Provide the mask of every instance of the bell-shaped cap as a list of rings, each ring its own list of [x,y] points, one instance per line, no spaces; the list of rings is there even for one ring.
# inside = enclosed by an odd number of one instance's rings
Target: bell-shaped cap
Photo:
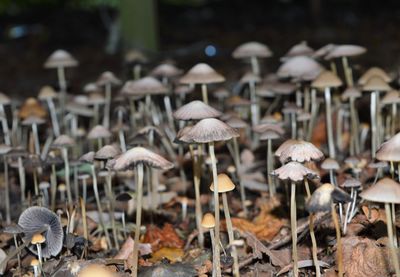
[[[178,76],[182,74],[183,72],[182,70],[178,68],[174,65],[169,63],[164,63],[157,66],[151,71],[151,75],[156,77],[163,78],[173,78]]]
[[[279,157],[281,162],[284,163],[288,161],[294,161],[302,163],[305,162],[314,161],[318,161],[322,159],[323,159],[324,155],[318,148],[311,143],[305,141],[299,140],[291,145],[290,145],[281,152]]]
[[[44,100],[57,98],[58,95],[57,94],[55,90],[50,86],[43,86],[40,90],[38,95],[38,99],[40,100]]]
[[[68,67],[74,67],[78,65],[78,61],[68,52],[64,50],[60,49],[55,51],[49,56],[44,65],[45,68],[49,68]]]
[[[123,87],[122,86],[121,92],[123,95],[130,96],[137,96],[152,95],[165,94],[168,92],[168,88],[163,85],[160,81],[153,77],[148,76],[134,81],[127,81]]]
[[[101,125],[95,125],[97,126],[93,127],[87,135],[87,138],[90,139],[108,138],[112,136],[112,134],[108,129]]]
[[[114,145],[106,145],[104,146],[96,152],[94,158],[98,160],[107,160],[112,159],[121,154],[121,150],[120,149],[118,146],[113,144]]]
[[[339,87],[343,84],[339,77],[335,74],[330,71],[324,71],[312,82],[311,86],[319,89],[332,88]]]
[[[199,63],[191,68],[180,80],[180,83],[185,84],[204,84],[217,83],[224,82],[225,78],[214,70],[214,69],[207,64],[203,63]]]
[[[277,73],[280,78],[292,78],[296,81],[309,81],[313,80],[324,70],[322,66],[317,62],[310,57],[302,56],[297,56],[292,58],[291,58],[284,62],[278,69]]]
[[[275,176],[281,180],[289,180],[293,182],[299,182],[303,180],[305,179],[303,178],[313,179],[318,177],[318,173],[306,167],[300,163],[298,162],[290,162],[286,164],[285,164],[279,168],[274,170],[270,175]]]
[[[291,47],[287,53],[281,58],[281,61],[285,61],[291,58],[299,56],[305,56],[310,57],[314,55],[315,51],[310,47],[308,45],[306,41],[301,41],[301,42]]]
[[[222,113],[219,111],[199,100],[195,100],[182,106],[176,110],[173,114],[174,118],[178,120],[186,120],[184,121],[193,120],[199,120],[207,118],[212,118],[221,116]]]
[[[174,167],[173,163],[170,162],[160,155],[153,152],[145,148],[141,147],[134,147],[121,155],[114,160],[113,165],[113,169],[118,171],[125,170],[135,167],[137,164],[141,163],[147,165],[151,167],[165,170],[170,169]]]
[[[400,133],[398,133],[395,135],[387,141],[381,144],[379,148],[376,153],[376,158],[381,161],[396,161],[394,162],[400,161]]]
[[[201,226],[204,228],[211,229],[215,227],[215,219],[214,215],[210,213],[205,213],[203,217],[201,222]]]
[[[334,59],[335,58],[348,57],[357,56],[365,53],[367,50],[366,48],[361,46],[355,45],[335,45],[329,52],[325,57],[326,60]]]
[[[386,177],[378,181],[378,182],[362,192],[360,195],[360,197],[368,201],[374,202],[385,203],[389,203],[400,204],[400,184],[395,181],[391,179]]]
[[[222,173],[217,176],[218,188],[218,192],[221,193],[227,192],[231,191],[235,189],[235,185],[234,184],[228,175]],[[214,191],[214,183],[211,183],[210,188],[211,191]]]
[[[109,84],[112,85],[119,85],[121,84],[121,80],[116,77],[113,72],[109,71],[106,71],[102,73],[97,80],[96,83],[97,86],[104,86]]]
[[[363,86],[363,91],[387,91],[391,90],[391,88],[381,77],[377,76],[372,76]]]
[[[38,118],[43,118],[47,116],[47,112],[40,104],[36,99],[31,97],[32,98],[28,98],[20,108],[18,114],[18,116],[22,119],[29,118],[27,117],[33,116],[40,117]]]
[[[392,78],[382,69],[378,67],[373,67],[369,69],[359,78],[358,83],[360,85],[365,85],[370,78],[374,76],[377,76],[382,78],[386,83],[390,83],[392,80]]]
[[[73,139],[67,135],[63,134],[63,135],[58,136],[53,142],[52,146],[55,147],[70,147],[74,145],[75,145],[75,143],[74,139]]]
[[[335,159],[331,158],[328,158],[324,160],[321,165],[321,168],[327,170],[339,170],[340,168],[339,164]]]
[[[267,58],[272,56],[273,55],[272,51],[268,48],[268,46],[259,42],[252,41],[250,42],[244,43],[240,45],[234,50],[232,54],[233,58],[238,59],[249,58],[253,57],[262,58]]]

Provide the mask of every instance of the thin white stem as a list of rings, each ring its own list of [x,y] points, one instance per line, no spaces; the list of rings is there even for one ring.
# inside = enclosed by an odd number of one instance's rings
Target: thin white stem
[[[143,186],[143,165],[144,164],[140,163],[137,166],[137,183],[136,181],[137,189],[136,194],[137,198],[136,217],[136,223],[134,240],[133,259],[133,268],[131,269],[133,277],[137,277],[138,270],[139,264],[138,266],[138,261],[140,237],[141,218],[142,208]]]

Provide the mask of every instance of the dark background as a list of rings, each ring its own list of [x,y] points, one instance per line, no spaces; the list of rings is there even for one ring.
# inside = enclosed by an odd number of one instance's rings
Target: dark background
[[[223,73],[228,75],[238,70],[239,63],[230,58],[231,51],[239,44],[251,40],[256,40],[267,44],[275,54],[274,58],[267,61],[269,70],[275,70],[279,63],[279,56],[283,55],[292,45],[305,40],[314,48],[318,48],[328,43],[350,43],[362,45],[368,48],[368,53],[355,61],[360,70],[372,65],[377,65],[391,71],[397,71],[400,49],[400,1],[332,1],[320,0],[303,1],[285,0],[281,1],[209,0],[166,0],[157,2],[157,16],[159,32],[159,44],[157,52],[147,51],[153,62],[149,67],[166,58],[176,59],[181,67],[185,69],[198,62],[205,61],[216,67]],[[57,83],[55,72],[43,69],[43,63],[49,54],[56,49],[61,48],[68,50],[81,62],[79,68],[67,71],[67,77],[74,81],[71,90],[78,94],[85,82],[94,81],[102,71],[111,70],[123,78],[125,73],[123,59],[124,46],[120,43],[112,55],[105,52],[109,34],[108,28],[118,17],[118,0],[88,2],[73,0],[67,1],[33,0],[20,1],[2,0],[0,6],[0,89],[11,96],[36,95],[41,85]],[[217,51],[215,57],[207,57],[204,53],[204,48],[208,45],[214,45]]]

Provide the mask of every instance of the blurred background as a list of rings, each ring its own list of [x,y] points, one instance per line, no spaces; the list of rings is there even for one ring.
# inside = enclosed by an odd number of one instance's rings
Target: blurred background
[[[178,60],[180,68],[187,69],[197,62],[207,62],[226,75],[234,74],[237,63],[231,57],[232,50],[241,43],[252,40],[259,41],[268,45],[274,53],[274,58],[268,60],[268,67],[275,70],[279,63],[279,58],[293,45],[305,40],[314,49],[329,43],[349,43],[362,45],[368,48],[368,53],[355,61],[363,68],[373,65],[377,65],[391,71],[398,71],[400,47],[400,1],[344,0],[197,0],[0,0],[0,89],[9,95],[36,95],[39,88],[43,85],[57,83],[54,71],[43,69],[43,63],[50,53],[59,48],[67,50],[79,60],[80,64],[79,68],[68,73],[74,81],[74,86],[70,89],[79,91],[85,83],[95,80],[101,71],[110,70],[122,77],[128,73],[124,71],[124,55],[130,48],[141,49],[149,58],[149,69],[158,62],[167,59]]]

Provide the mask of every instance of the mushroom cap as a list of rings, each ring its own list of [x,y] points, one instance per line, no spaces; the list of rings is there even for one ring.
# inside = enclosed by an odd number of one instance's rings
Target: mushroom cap
[[[290,145],[281,152],[279,157],[281,162],[283,163],[289,161],[294,161],[304,163],[302,162],[317,161],[323,159],[324,155],[320,150],[311,143],[305,141],[299,140],[291,145]]]
[[[216,98],[221,100],[226,98],[230,96],[230,91],[223,87],[221,87],[212,92],[212,95]]]
[[[187,142],[206,143],[217,141],[223,141],[232,139],[234,137],[238,137],[239,135],[235,129],[231,127],[227,124],[220,120],[213,118],[207,118],[203,119],[193,126],[190,130],[180,137],[180,140]]]
[[[39,266],[39,260],[35,258],[33,258],[30,263],[30,266],[35,267]]]
[[[305,177],[309,179],[313,179],[318,177],[318,173],[308,168],[301,164],[302,163],[292,161],[271,172],[271,176],[275,176],[281,180],[289,180],[293,182],[298,182],[303,181]]]
[[[90,139],[107,138],[111,137],[112,135],[112,134],[108,129],[101,125],[95,125],[97,126],[93,127],[87,135],[87,138]]]
[[[342,184],[341,186],[347,188],[352,188],[359,187],[363,184],[360,181],[354,178],[347,178]]]
[[[31,239],[31,244],[41,244],[45,242],[46,240],[46,239],[41,233],[37,233],[33,235]]]
[[[280,125],[276,124],[267,123],[264,123],[257,125],[253,127],[253,131],[259,133],[263,133],[271,130],[281,135],[282,135],[286,132],[285,131]]]
[[[377,162],[372,162],[368,164],[368,168],[372,168],[376,169],[380,168],[384,168],[388,166],[388,163],[384,161],[379,161]]]
[[[400,204],[400,184],[391,179],[386,177],[387,178],[380,179],[378,182],[367,189],[363,190],[359,196],[368,201],[383,203],[389,203]]]
[[[116,77],[113,72],[109,71],[106,71],[102,73],[97,80],[96,83],[97,86],[104,86],[108,84],[115,85],[119,85],[121,84],[121,80]]]
[[[53,147],[70,147],[75,145],[75,140],[67,135],[64,134],[59,136],[53,141]]]
[[[285,141],[275,150],[275,156],[280,157],[283,151],[290,146],[300,142],[300,140],[294,139],[289,139]]]
[[[55,90],[50,86],[48,86],[46,85],[41,88],[38,95],[38,99],[43,100],[58,98],[56,97],[58,96]]]
[[[2,231],[2,232],[10,234],[19,234],[23,233],[23,230],[21,226],[15,223],[11,223],[10,225],[5,226],[3,230]]]
[[[247,128],[248,126],[247,122],[238,117],[234,116],[225,121],[225,123],[232,127],[232,128],[237,129]]]
[[[77,103],[68,103],[65,108],[66,110],[67,111],[75,115],[86,117],[93,117],[94,113],[94,110],[84,105]]]
[[[280,78],[292,78],[297,81],[309,81],[313,80],[324,70],[322,66],[317,62],[310,57],[302,56],[297,56],[292,58],[291,58],[284,62],[278,69],[277,73]]]
[[[255,74],[252,72],[247,72],[241,77],[240,82],[240,83],[244,84],[251,83],[259,83],[261,82],[261,78],[256,74]]]
[[[322,169],[329,170],[336,170],[340,169],[339,163],[334,159],[332,158],[327,158],[322,162],[321,167]]]
[[[68,67],[74,67],[78,65],[78,61],[68,52],[64,50],[60,49],[55,51],[49,56],[44,64],[44,67],[47,68]]]
[[[43,119],[39,117],[33,115],[31,116],[30,116],[24,119],[21,123],[22,125],[29,126],[36,124],[36,125],[40,125],[45,123],[46,121]]]
[[[304,122],[310,120],[311,120],[312,115],[308,112],[301,111],[303,112],[300,112],[297,116],[296,120],[300,122]]]
[[[137,49],[130,49],[125,53],[124,60],[127,63],[135,63],[144,64],[148,62],[148,57],[141,51]]]
[[[386,83],[390,83],[392,80],[392,78],[382,69],[378,67],[372,67],[369,69],[359,78],[358,83],[360,85],[365,85],[370,78],[374,76],[377,76],[382,78]]]
[[[163,85],[160,81],[153,77],[149,76],[137,80],[131,81],[127,81],[122,88],[121,91],[122,94],[128,96],[137,96],[152,95],[165,94],[168,92],[168,88]]]
[[[41,118],[43,118],[47,116],[47,112],[40,104],[35,98],[29,97],[20,108],[18,114],[18,116],[22,119],[24,119],[31,116],[35,116]]]
[[[299,56],[305,56],[310,57],[308,56],[313,56],[315,52],[311,47],[309,47],[306,41],[301,41],[301,42],[291,47],[287,53],[281,58],[281,61],[285,61],[291,58]]]
[[[335,58],[346,57],[357,56],[365,53],[367,50],[366,48],[361,46],[355,45],[335,45],[329,52],[325,57],[326,61]]]
[[[178,68],[174,65],[169,63],[162,63],[154,68],[151,72],[151,75],[154,76],[164,78],[173,78],[178,76],[182,74],[183,72],[184,71]]]
[[[206,118],[220,117],[223,114],[219,111],[201,101],[197,100],[196,100],[182,106],[176,110],[173,114],[174,118],[178,120],[200,120]]]
[[[83,91],[86,93],[88,93],[99,92],[100,90],[99,85],[98,87],[96,83],[88,83],[83,87]]]
[[[46,208],[37,206],[32,206],[22,212],[19,218],[18,223],[24,231],[25,236],[23,240],[27,239],[30,241],[34,234],[38,233],[42,233],[46,239],[46,243],[42,245],[42,255],[47,258],[49,257],[58,255],[62,248],[63,242],[63,231],[59,217],[55,213],[50,210]],[[30,247],[31,251],[35,253],[35,247]]]
[[[1,92],[0,93],[0,105],[7,105],[11,103],[11,99],[5,94]]]
[[[330,71],[323,71],[312,83],[311,85],[316,88],[320,89],[329,88],[340,87],[343,83],[337,75]]]
[[[80,269],[77,275],[79,277],[116,277],[116,274],[110,270],[108,270],[106,266],[104,264],[100,264],[92,263],[93,264],[86,265],[84,268]]]
[[[326,183],[317,188],[313,193],[307,203],[306,206],[307,211],[311,213],[329,211],[333,202],[345,203],[351,201],[351,197],[344,191],[340,189],[329,183]]]
[[[232,181],[229,176],[223,173],[217,176],[218,188],[218,192],[221,193],[227,192],[231,191],[235,189],[235,185]],[[211,183],[210,188],[211,191],[214,191],[214,183]]]
[[[205,213],[203,217],[201,222],[201,226],[204,228],[210,229],[215,227],[215,218],[213,214],[211,213]]]
[[[139,271],[139,275],[137,276],[144,277],[161,277],[182,276],[188,276],[186,277],[198,276],[198,272],[195,269],[191,264],[177,263],[172,264],[168,263],[159,263],[157,264],[152,266],[144,267]]]
[[[397,104],[400,103],[400,94],[398,90],[397,90],[391,89],[393,90],[388,91],[380,101],[380,104],[385,105]]]
[[[381,144],[379,148],[376,153],[376,158],[381,161],[400,161],[400,132],[385,142]]]
[[[342,93],[341,97],[343,100],[347,100],[351,98],[358,98],[362,96],[361,92],[358,88],[354,87],[347,87],[343,93]]]
[[[247,42],[240,45],[234,50],[232,54],[233,58],[238,59],[249,58],[253,57],[262,58],[267,58],[272,56],[273,55],[272,51],[268,48],[268,46],[259,42],[251,41],[252,42]]]
[[[391,90],[391,87],[379,76],[372,76],[372,77],[368,79],[368,80],[363,86],[363,91],[387,91]]]
[[[95,156],[95,152],[93,151],[89,151],[91,152],[86,153],[79,158],[79,162],[80,161],[84,163],[93,163]]]
[[[94,158],[98,160],[106,160],[114,158],[122,153],[121,152],[120,148],[117,145],[113,144],[114,145],[106,145],[104,146],[96,152]]]
[[[323,46],[315,51],[312,57],[318,59],[323,57],[329,54],[329,52],[333,50],[333,48],[337,45],[332,44],[328,44],[324,46]]]
[[[170,169],[174,167],[173,163],[170,162],[160,155],[153,152],[145,148],[141,147],[135,147],[122,154],[114,160],[113,169],[118,171],[119,170],[125,170],[136,166],[137,164],[142,163],[147,165],[151,167],[165,170]]]
[[[185,84],[204,84],[217,83],[224,82],[225,78],[214,70],[214,69],[207,64],[203,63],[199,63],[194,66],[180,79],[180,83]]]
[[[281,135],[277,132],[273,130],[268,130],[262,133],[261,134],[259,138],[261,141],[264,140],[272,140],[276,139],[281,138]]]
[[[237,95],[227,98],[225,102],[228,107],[235,107],[246,106],[250,106],[251,104],[252,103],[248,100]]]

